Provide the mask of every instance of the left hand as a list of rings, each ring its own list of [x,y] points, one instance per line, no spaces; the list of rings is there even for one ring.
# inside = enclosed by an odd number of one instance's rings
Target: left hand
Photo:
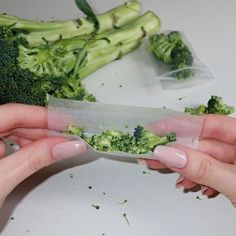
[[[0,106],[0,115],[1,119],[0,126],[0,137],[8,139],[16,143],[20,146],[19,150],[6,157],[5,156],[6,149],[4,141],[0,140],[0,207],[6,197],[18,184],[31,175],[42,168],[63,159],[75,156],[86,151],[86,144],[80,140],[70,141],[64,138],[54,137],[48,137],[47,108],[42,107],[18,104],[7,104]]]

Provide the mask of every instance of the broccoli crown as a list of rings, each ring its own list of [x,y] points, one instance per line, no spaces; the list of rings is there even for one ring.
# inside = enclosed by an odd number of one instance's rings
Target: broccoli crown
[[[234,113],[235,109],[233,106],[230,106],[223,103],[223,101],[222,97],[212,95],[208,102],[207,101],[207,106],[203,105],[199,105],[198,107],[194,108],[185,108],[185,112],[189,113],[193,115],[212,114],[229,115],[233,113]]]
[[[64,76],[73,73],[77,65],[83,65],[83,61],[86,57],[86,53],[83,53],[83,49],[89,39],[89,36],[78,36],[78,37],[67,39],[59,39],[55,41],[51,42],[46,41],[38,45],[19,45],[19,55],[18,59],[20,67],[24,69],[27,68],[38,76],[50,75],[53,76]]]
[[[157,145],[164,145],[168,143],[176,140],[176,136],[175,133],[170,133],[164,136],[161,136],[154,134],[147,130],[142,126],[138,125],[135,129],[133,135],[119,130],[106,130],[99,134],[96,134],[91,136],[87,136],[84,134],[84,130],[79,127],[71,125],[67,127],[66,132],[70,134],[78,135],[82,138],[91,146],[95,149],[99,151],[112,152],[124,152],[134,154],[144,154],[151,153]]]
[[[47,73],[38,73],[41,69],[34,64],[28,62],[28,66],[32,66],[35,65],[34,69],[30,70],[26,65],[22,67],[18,60],[23,56],[19,56],[20,50],[28,48],[27,43],[24,38],[15,37],[14,32],[8,27],[0,27],[0,55],[1,53],[0,62],[0,104],[8,103],[12,102],[30,104],[46,106],[47,102],[47,94],[63,98],[84,100],[91,101],[95,101],[95,98],[85,90],[77,78],[68,78],[65,74]],[[47,65],[49,71],[51,65]]]
[[[34,75],[30,71],[21,69],[18,65],[17,59],[19,54],[18,45],[24,40],[18,39],[14,39],[14,35],[12,31],[7,27],[0,27],[0,55],[1,53],[0,62],[0,104],[11,102],[15,102],[32,104],[43,105],[45,102],[45,96],[42,96],[44,91],[37,89],[40,85],[35,79]]]
[[[150,49],[156,57],[158,59],[171,66],[171,68],[175,70],[178,69],[183,69],[185,70],[180,70],[176,72],[176,78],[178,79],[182,79],[187,78],[193,75],[193,70],[187,68],[193,65],[193,56],[189,48],[183,39],[180,32],[176,31],[173,31],[168,34],[162,34],[151,36],[149,39],[150,45]]]

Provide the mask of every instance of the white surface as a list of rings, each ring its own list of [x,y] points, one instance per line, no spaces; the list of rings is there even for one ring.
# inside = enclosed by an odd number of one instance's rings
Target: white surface
[[[42,171],[20,185],[9,197],[0,213],[0,228],[2,236],[20,236],[24,235],[43,236],[58,236],[71,235],[92,236],[105,234],[107,236],[154,235],[163,236],[201,236],[231,236],[236,235],[235,210],[225,198],[221,196],[210,200],[200,197],[204,200],[195,199],[201,193],[184,193],[180,190],[176,190],[174,186],[177,175],[148,171],[152,174],[143,174],[144,167],[140,166],[135,163],[96,158],[88,154],[57,164]],[[200,58],[213,72],[218,80],[214,83],[195,88],[176,91],[161,91],[158,86],[145,86],[145,77],[142,81],[139,76],[130,76],[126,62],[132,63],[129,56],[123,60],[108,66],[88,78],[85,83],[90,91],[94,91],[100,101],[105,102],[160,107],[164,106],[182,111],[185,106],[198,104],[207,100],[211,94],[223,96],[226,102],[236,106],[235,91],[236,46],[235,48],[236,28],[231,26],[236,20],[235,8],[236,2],[232,0],[223,1],[217,0],[204,1],[184,0],[175,1],[167,0],[143,0],[143,10],[154,10],[162,18],[162,29],[179,29],[183,30]],[[78,15],[73,0],[20,0],[0,0],[0,11],[20,16],[40,19],[61,18],[72,18]],[[95,9],[101,12],[124,1],[90,0]],[[127,213],[131,225],[126,224],[122,214]],[[118,63],[122,63],[119,77],[117,73]],[[94,209],[91,204],[100,205],[100,210]],[[128,203],[123,205],[118,203],[124,200],[128,199]],[[183,96],[187,97],[181,101],[177,99]],[[70,178],[70,172],[75,176]],[[106,84],[100,88],[101,83]],[[122,89],[118,86],[122,84]],[[91,185],[92,189],[87,188]],[[14,220],[9,219],[13,216]]]

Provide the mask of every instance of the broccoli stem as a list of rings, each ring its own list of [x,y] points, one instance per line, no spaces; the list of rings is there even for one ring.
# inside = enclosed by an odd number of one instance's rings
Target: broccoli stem
[[[0,26],[8,26],[17,32],[19,36],[23,37],[27,40],[30,45],[41,43],[46,39],[48,41],[54,41],[60,38],[69,38],[81,35],[90,34],[96,31],[95,26],[93,22],[84,18],[79,19],[75,20],[53,21],[44,22],[42,21],[37,21],[26,19],[4,14],[0,14]],[[104,32],[121,27],[137,18],[140,14],[140,3],[136,1],[131,1],[124,4],[114,8],[105,13],[96,16],[99,24],[99,28],[98,32],[100,33]]]
[[[139,47],[141,42],[139,41],[133,41],[135,42],[131,42],[118,47],[111,47],[102,51],[90,52],[94,55],[89,55],[88,53],[88,57],[90,56],[95,57],[95,58],[87,63],[85,67],[80,68],[78,74],[79,72],[79,78],[82,79],[83,79],[93,72],[102,67],[115,60],[119,59],[124,55],[134,50],[138,47]],[[94,56],[98,55],[97,56],[97,57]]]
[[[69,39],[62,39],[55,42],[33,47],[23,46],[23,44],[20,48],[19,63],[22,69],[26,69],[27,68],[38,75],[42,76],[46,74],[57,76],[72,74],[80,78],[83,78],[97,69],[110,62],[120,58],[123,55],[136,49],[140,44],[143,37],[147,35],[150,35],[159,31],[160,25],[159,19],[153,12],[147,12],[138,18],[133,22],[119,29],[93,36],[94,35],[86,36],[79,36]]]

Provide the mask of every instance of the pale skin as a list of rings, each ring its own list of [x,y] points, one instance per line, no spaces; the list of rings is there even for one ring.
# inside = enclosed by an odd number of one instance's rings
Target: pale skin
[[[177,181],[177,185],[188,189],[198,185],[202,186],[204,194],[209,196],[217,192],[224,194],[236,207],[236,151],[235,147],[236,141],[236,120],[235,118],[212,115],[204,117],[204,125],[201,134],[201,139],[198,149],[195,150],[181,146],[167,147],[162,147],[162,154],[160,148],[155,150],[154,154],[158,160],[141,160],[141,163],[146,165],[152,169],[159,169],[168,167],[173,171],[179,173],[182,177]],[[11,140],[19,144],[20,149],[9,156],[5,157],[5,145],[3,141],[0,141],[0,206],[4,201],[8,194],[20,183],[25,179],[37,171],[60,160],[74,156],[86,151],[86,145],[80,141],[70,141],[56,137],[48,137],[47,113],[47,109],[42,107],[17,104],[0,105],[0,115],[1,119],[0,128],[0,136]],[[181,156],[181,160],[177,159]]]

